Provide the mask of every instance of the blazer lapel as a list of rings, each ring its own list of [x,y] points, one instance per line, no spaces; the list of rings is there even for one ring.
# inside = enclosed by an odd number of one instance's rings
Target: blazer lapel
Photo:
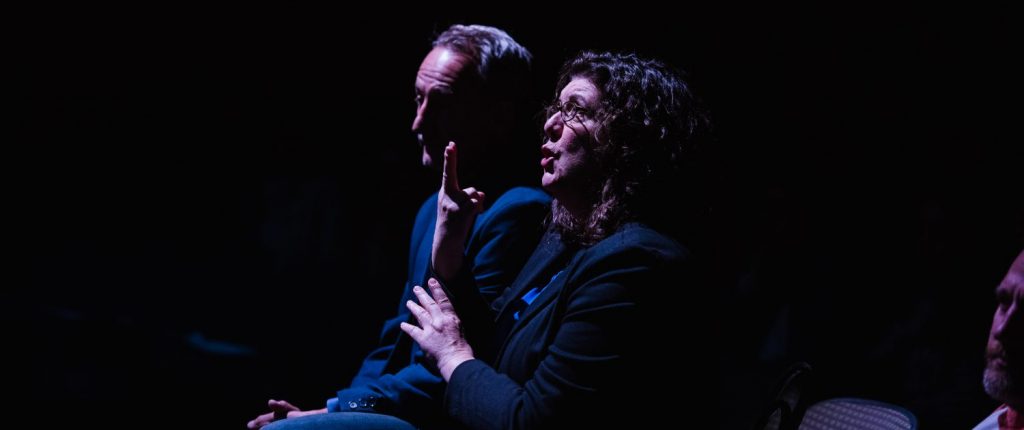
[[[503,339],[514,322],[513,314],[519,307],[513,305],[530,289],[548,281],[544,276],[550,276],[558,266],[564,262],[568,249],[560,239],[559,235],[549,230],[542,239],[541,244],[530,258],[513,283],[492,305],[498,312],[495,320],[497,329],[497,339]]]
[[[542,244],[531,258],[512,286],[500,298],[501,309],[496,320],[497,335],[500,342],[496,358],[500,359],[503,353],[511,334],[536,312],[557,296],[562,284],[565,280],[565,274],[559,276],[554,285],[548,285],[535,299],[531,304],[521,311],[519,321],[515,320],[513,314],[520,307],[512,305],[517,301],[531,288],[547,285],[555,273],[562,268],[572,255],[572,250],[564,245],[557,234],[549,233],[544,237]],[[499,305],[497,298],[494,305]]]
[[[520,317],[512,326],[506,338],[510,336],[541,310],[545,308],[551,301],[559,295],[568,276],[568,272],[557,272],[562,274],[555,279],[554,277],[544,280],[539,280],[545,284],[534,284],[538,286],[543,285],[545,286],[539,295],[524,310],[520,312]]]
[[[566,252],[566,248],[557,234],[549,230],[543,237],[537,249],[531,256],[509,288],[492,303],[492,308],[499,312],[496,321],[500,320],[507,314],[514,312],[510,304],[521,297],[530,286],[535,286],[538,278],[542,276],[545,272],[549,272],[551,267],[559,261],[562,254]]]

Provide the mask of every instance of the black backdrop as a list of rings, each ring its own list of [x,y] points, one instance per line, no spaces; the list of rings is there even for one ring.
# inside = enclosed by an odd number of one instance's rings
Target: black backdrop
[[[424,10],[356,13],[351,9],[302,8],[37,10],[13,14],[14,136],[7,142],[13,271],[2,295],[12,387],[6,390],[15,411],[42,412],[44,420],[138,423],[159,427],[241,428],[273,396],[313,409],[345,383],[375,339],[380,321],[393,312],[404,276],[408,230],[418,203],[436,187],[436,176],[421,169],[411,134],[413,76],[433,34],[453,23],[486,23],[504,28],[536,54],[537,95],[550,99],[557,65],[581,48],[627,50],[655,56],[686,70],[715,115],[720,159],[712,234],[716,247],[721,319],[713,324],[725,340],[718,351],[694,351],[721,356],[722,426],[743,428],[758,414],[779,371],[795,358],[811,361],[822,380],[820,395],[859,395],[910,407],[929,427],[964,427],[982,418],[993,405],[979,388],[984,342],[993,304],[991,291],[1022,244],[1021,163],[1016,35],[1005,8],[928,10],[684,7],[679,11],[590,11],[591,6],[564,4],[489,13]],[[709,395],[706,388],[680,387]]]

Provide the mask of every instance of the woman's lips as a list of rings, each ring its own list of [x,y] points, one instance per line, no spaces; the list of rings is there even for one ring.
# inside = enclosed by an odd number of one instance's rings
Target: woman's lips
[[[548,170],[548,167],[552,165],[554,160],[554,157],[543,157],[541,161],[541,165],[542,169],[547,170]]]

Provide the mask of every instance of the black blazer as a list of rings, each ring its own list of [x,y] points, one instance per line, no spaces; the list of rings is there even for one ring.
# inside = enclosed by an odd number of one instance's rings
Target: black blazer
[[[656,403],[642,398],[658,372],[664,373],[664,343],[651,344],[642,340],[663,329],[653,325],[670,322],[671,303],[687,300],[681,291],[696,287],[688,283],[688,251],[671,239],[640,224],[629,224],[594,246],[577,251],[567,250],[555,234],[548,233],[510,288],[493,303],[498,307],[496,354],[490,363],[479,359],[463,363],[454,371],[446,391],[445,406],[451,417],[473,429],[529,429],[589,425],[607,426],[613,423],[635,423],[635,414],[644,414],[638,404],[652,406]],[[544,285],[561,269],[562,273],[523,311],[518,322],[512,319],[518,299],[529,289]]]

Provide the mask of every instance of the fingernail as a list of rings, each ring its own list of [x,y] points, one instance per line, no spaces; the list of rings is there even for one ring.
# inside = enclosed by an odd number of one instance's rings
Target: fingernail
[[[414,286],[414,291],[419,292],[423,291],[423,289],[419,286]]]

